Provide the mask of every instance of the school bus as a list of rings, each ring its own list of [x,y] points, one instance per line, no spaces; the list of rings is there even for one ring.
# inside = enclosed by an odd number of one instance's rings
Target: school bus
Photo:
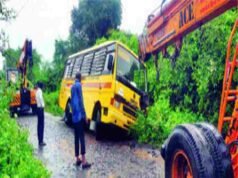
[[[72,116],[70,103],[71,87],[74,83],[76,73],[80,72],[82,76],[82,88],[86,115],[90,122],[89,129],[95,131],[96,137],[98,140],[101,136],[101,125],[108,124],[116,126],[123,129],[128,130],[129,126],[135,122],[136,118],[136,112],[138,109],[145,110],[148,105],[147,84],[146,66],[138,60],[138,57],[122,43],[115,41],[111,41],[79,52],[70,56],[67,61],[65,67],[64,75],[62,80],[59,98],[59,106],[65,111],[64,120],[67,124],[71,124],[72,120]]]

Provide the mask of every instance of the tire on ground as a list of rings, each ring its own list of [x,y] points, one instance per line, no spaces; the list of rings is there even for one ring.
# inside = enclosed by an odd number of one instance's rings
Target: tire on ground
[[[101,111],[100,106],[95,106],[95,108],[93,114],[93,120],[94,120],[96,124],[95,133],[96,140],[101,140],[103,136],[102,131],[101,116]]]
[[[199,123],[195,125],[200,129],[204,136],[207,142],[210,143],[208,149],[209,147],[209,151],[212,156],[215,163],[215,168],[214,166],[215,172],[215,174],[216,178],[233,178],[233,172],[231,160],[231,156],[230,156],[228,148],[224,141],[224,140],[215,127],[210,124],[206,123]]]
[[[191,168],[191,171],[194,178],[215,178],[214,169],[214,162],[212,157],[209,152],[209,143],[207,142],[200,129],[198,129],[195,125],[189,124],[186,124],[177,126],[166,141],[162,148],[162,155],[165,160],[165,178],[174,178],[173,171],[173,167],[175,164],[175,157],[179,152],[183,152],[186,156],[188,160],[188,164]],[[182,168],[178,166],[178,169],[188,169],[188,167]],[[180,178],[181,176],[176,175]]]

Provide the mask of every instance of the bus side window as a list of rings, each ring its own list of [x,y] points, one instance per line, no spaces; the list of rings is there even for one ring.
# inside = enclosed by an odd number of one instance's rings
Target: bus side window
[[[73,68],[72,77],[74,77],[75,76],[77,72],[81,72],[81,66],[83,62],[83,55],[79,55],[81,56],[77,56],[75,60],[75,63]]]
[[[69,66],[68,65],[67,78],[70,78],[74,76],[72,76],[74,64],[75,60],[75,58],[72,58]]]
[[[81,67],[81,72],[82,76],[89,76],[90,74],[91,69],[93,61],[94,55],[94,51],[92,51],[88,53],[84,55],[84,56]]]
[[[69,78],[70,76],[70,74],[69,69],[71,64],[71,60],[69,58],[66,63],[64,75],[64,78]]]
[[[101,75],[103,71],[105,65],[106,55],[106,48],[102,48],[96,51],[95,52],[94,60],[92,66],[91,71],[91,75]]]
[[[104,68],[102,74],[111,74],[113,69],[114,63],[114,52],[109,53],[107,54],[105,63]]]

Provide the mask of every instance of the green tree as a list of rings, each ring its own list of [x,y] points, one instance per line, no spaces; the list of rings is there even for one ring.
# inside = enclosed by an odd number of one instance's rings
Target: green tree
[[[5,64],[4,68],[16,68],[18,60],[19,59],[21,54],[21,49],[19,49],[21,48],[15,49],[10,48],[8,49],[3,52],[3,56],[5,57]]]
[[[129,32],[116,30],[110,30],[105,37],[98,39],[97,38],[96,44],[100,44],[109,40],[109,41],[112,40],[118,41],[124,44],[135,53],[137,54],[138,52],[138,36],[136,36],[136,35]]]
[[[61,40],[61,39],[55,41],[55,46],[54,59],[52,65],[52,66],[49,70],[49,82],[51,87],[50,88],[51,91],[56,89],[59,88],[63,74],[66,60],[69,55],[72,54],[71,45],[71,41],[69,40]]]
[[[97,39],[102,37],[106,35],[109,29],[117,29],[121,22],[121,0],[80,0],[78,6],[72,10],[71,18],[72,20],[72,24],[70,32],[72,39],[75,43],[73,47],[75,50],[79,50],[80,48],[84,48],[94,44]]]

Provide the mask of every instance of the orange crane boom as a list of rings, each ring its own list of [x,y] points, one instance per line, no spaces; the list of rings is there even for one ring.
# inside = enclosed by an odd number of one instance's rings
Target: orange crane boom
[[[160,10],[154,14],[149,15],[146,27],[145,33],[139,37],[139,55],[140,59],[145,61],[149,59],[150,54],[154,54],[160,52],[160,51],[166,54],[166,49],[170,44],[175,43],[178,50],[181,48],[182,40],[183,37],[190,32],[201,26],[201,25],[218,16],[224,12],[232,8],[237,6],[238,2],[237,0],[170,0],[165,6],[161,6]]]

